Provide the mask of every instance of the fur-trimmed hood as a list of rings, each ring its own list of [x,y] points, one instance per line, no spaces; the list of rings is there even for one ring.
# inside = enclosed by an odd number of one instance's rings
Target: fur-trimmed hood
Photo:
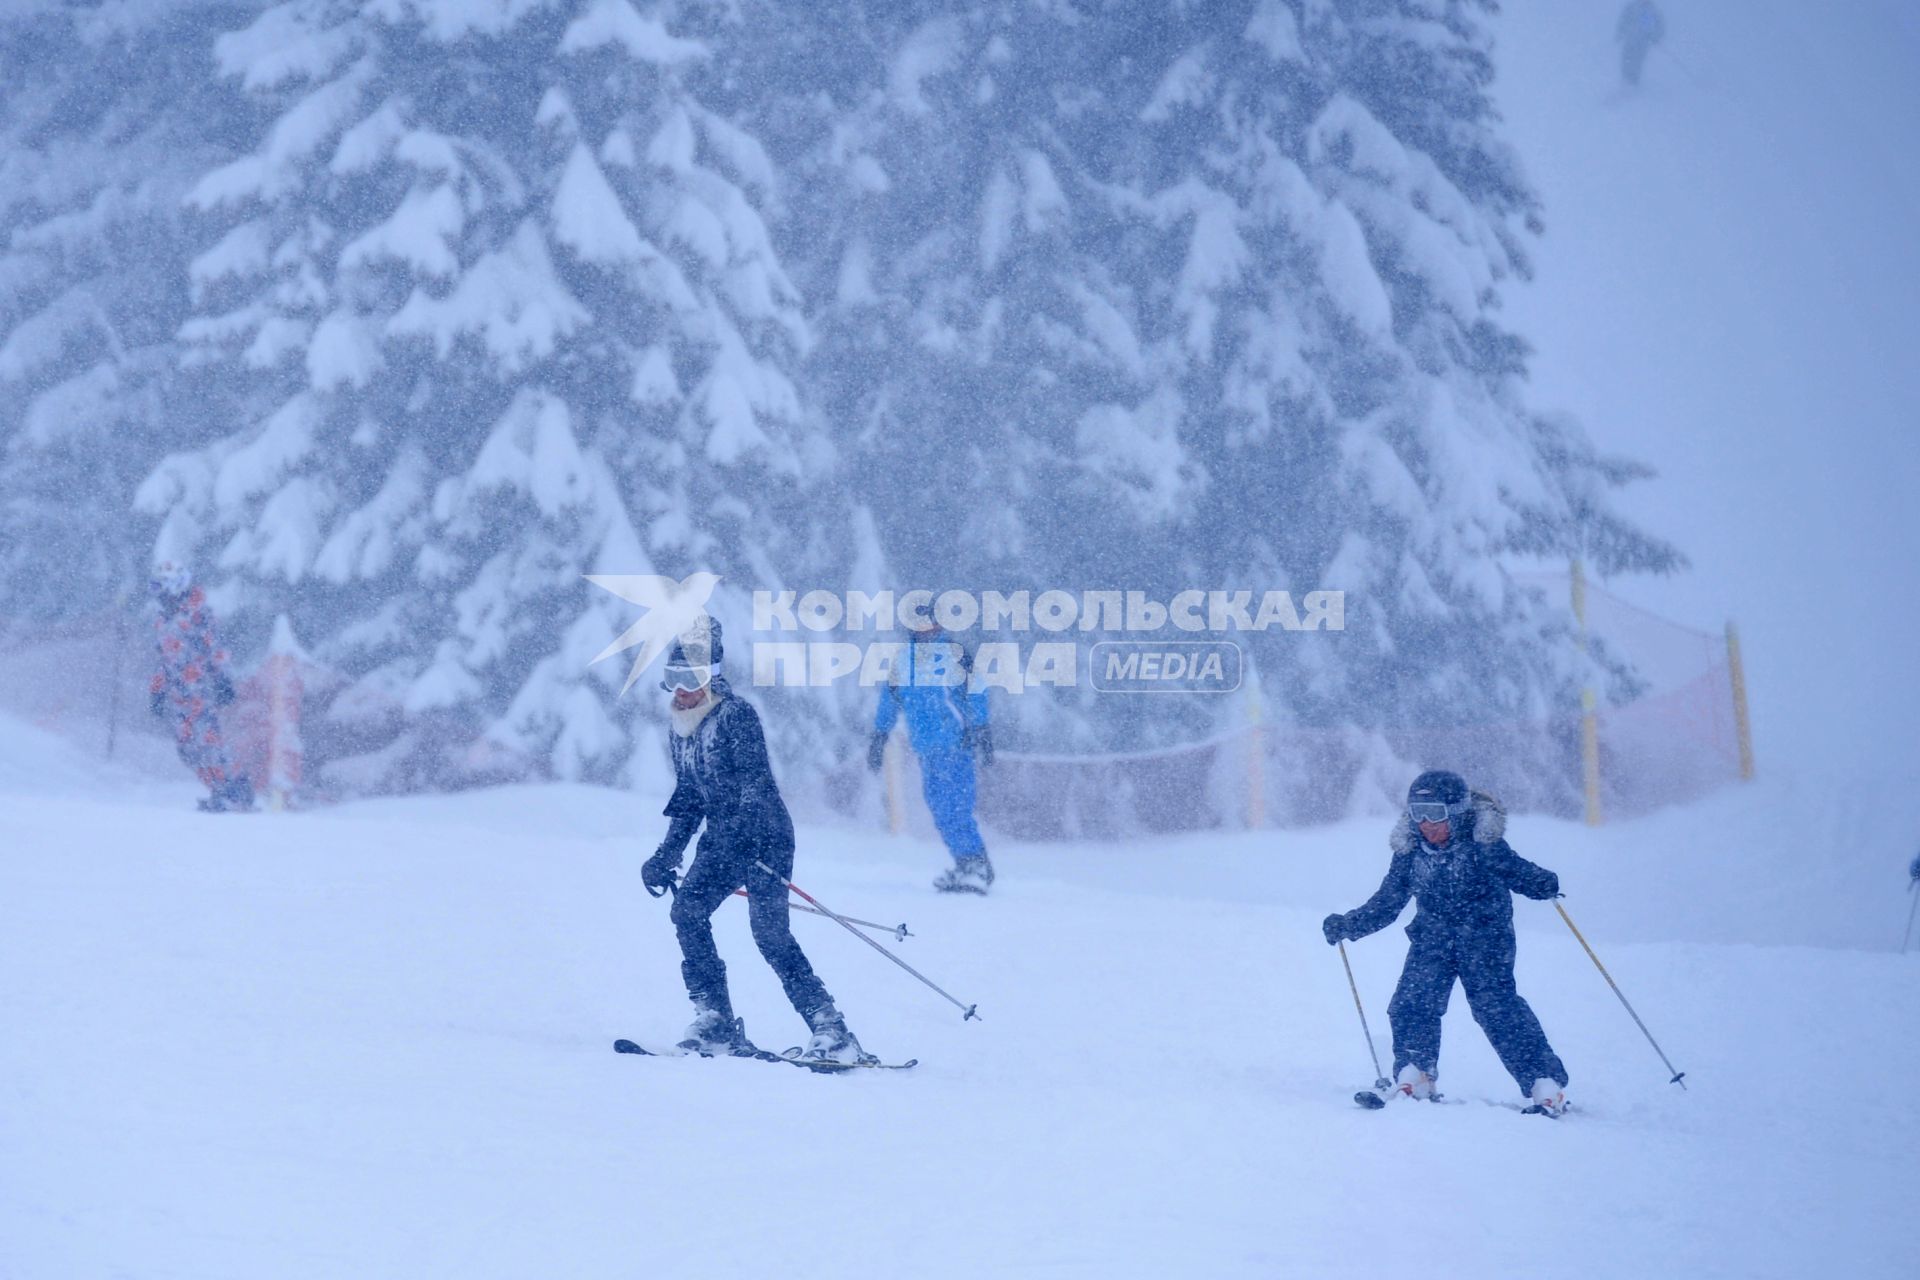
[[[1472,838],[1475,843],[1484,846],[1496,844],[1505,836],[1506,811],[1500,801],[1490,794],[1474,789],[1471,793]],[[1390,835],[1390,848],[1396,855],[1412,852],[1420,842],[1420,837],[1410,817],[1403,811]]]

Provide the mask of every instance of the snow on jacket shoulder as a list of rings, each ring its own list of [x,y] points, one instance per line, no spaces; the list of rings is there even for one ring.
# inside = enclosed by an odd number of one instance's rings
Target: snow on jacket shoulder
[[[1384,928],[1396,920],[1410,899],[1417,899],[1417,912],[1407,931],[1413,935],[1438,926],[1453,929],[1511,929],[1513,893],[1540,900],[1553,897],[1560,891],[1557,875],[1519,856],[1504,839],[1506,815],[1497,798],[1475,791],[1470,819],[1445,848],[1436,849],[1423,842],[1408,816],[1401,815],[1389,837],[1393,860],[1376,894],[1346,917],[1350,936],[1361,937]]]

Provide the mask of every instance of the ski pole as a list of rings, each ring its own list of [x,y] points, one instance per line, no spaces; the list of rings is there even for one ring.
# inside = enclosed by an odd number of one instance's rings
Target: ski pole
[[[1555,907],[1574,935],[1628,1012],[1671,1074],[1670,1083],[1676,1083],[1685,1091],[1684,1072],[1677,1071],[1619,988],[1562,905],[1556,900]]]
[[[1909,917],[1901,946],[1901,954],[1906,954],[1914,926],[1916,911],[1920,911],[1920,894],[1914,891],[1916,887],[1920,887],[1920,878],[1910,881],[1909,891],[1915,902],[1910,906]]]
[[[962,1003],[859,929],[847,918],[837,914],[764,862],[756,860],[755,865],[778,880],[825,916],[839,923],[854,935],[963,1011],[963,1021],[977,1018],[977,1006]]]
[[[912,936],[905,923],[890,927],[850,917],[844,917],[846,922],[863,928],[877,930],[892,935],[897,942]],[[827,913],[817,908],[801,904],[793,904],[794,909],[809,913],[823,916]],[[733,896],[750,897],[744,889],[736,889]]]
[[[1344,945],[1344,940],[1337,944],[1363,1030],[1370,1056],[1376,1073],[1375,1088],[1384,1092],[1391,1091],[1393,1085],[1382,1073],[1361,1000]]]

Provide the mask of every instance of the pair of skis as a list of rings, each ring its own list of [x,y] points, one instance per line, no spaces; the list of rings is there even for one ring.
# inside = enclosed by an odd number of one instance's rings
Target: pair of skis
[[[1376,1081],[1374,1088],[1358,1091],[1354,1096],[1354,1102],[1365,1110],[1379,1110],[1385,1108],[1389,1099],[1397,1096],[1408,1097],[1383,1078]],[[1522,1114],[1541,1115],[1556,1119],[1562,1118],[1572,1105],[1564,1103],[1562,1111],[1556,1112],[1537,1104],[1524,1105],[1496,1102],[1488,1103],[1517,1111]],[[1436,1093],[1429,1100],[1436,1103],[1449,1103],[1454,1101]]]
[[[729,1056],[793,1065],[824,1074],[866,1069],[905,1070],[917,1066],[917,1059],[910,1059],[903,1063],[886,1063],[878,1060],[847,1063],[803,1059],[800,1047],[796,1046],[780,1053],[755,1047],[735,1052]],[[710,1056],[716,1055],[695,1055],[682,1052],[650,1050],[631,1040],[619,1039],[614,1042],[613,1048],[618,1053],[633,1055],[661,1057]]]
[[[1342,938],[1337,945],[1371,1058],[1376,1071],[1376,1079],[1372,1089],[1359,1091],[1354,1096],[1355,1103],[1367,1110],[1383,1110],[1389,1098],[1402,1095],[1396,1085],[1382,1074],[1379,1060],[1344,943]],[[1565,1112],[1565,1107],[1559,1112],[1551,1111],[1537,1104],[1513,1108],[1525,1114],[1537,1114],[1558,1118]],[[1442,1102],[1441,1095],[1436,1093],[1431,1096],[1431,1101]],[[1673,1077],[1677,1083],[1679,1076]]]

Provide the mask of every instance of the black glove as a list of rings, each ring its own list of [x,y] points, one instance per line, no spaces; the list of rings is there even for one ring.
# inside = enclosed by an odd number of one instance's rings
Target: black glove
[[[225,706],[232,704],[235,700],[237,695],[235,687],[229,676],[223,672],[216,672],[213,678],[213,694],[216,705]]]
[[[1549,900],[1563,896],[1560,890],[1560,884],[1557,874],[1552,872],[1546,872],[1547,882],[1546,888],[1547,892],[1543,895],[1543,900]]]
[[[976,752],[982,765],[992,765],[994,758],[994,748],[990,726],[983,724],[968,726],[965,732],[965,742],[970,751]]]
[[[884,733],[875,732],[870,742],[867,755],[867,762],[870,770],[877,773],[883,768],[884,756],[888,735]]]
[[[681,856],[663,848],[650,857],[643,865],[642,872],[643,885],[651,896],[658,898],[677,888],[677,874]]]
[[[1322,928],[1324,937],[1329,945],[1336,945],[1347,937],[1347,922],[1344,914],[1336,913],[1327,916],[1323,922]]]

